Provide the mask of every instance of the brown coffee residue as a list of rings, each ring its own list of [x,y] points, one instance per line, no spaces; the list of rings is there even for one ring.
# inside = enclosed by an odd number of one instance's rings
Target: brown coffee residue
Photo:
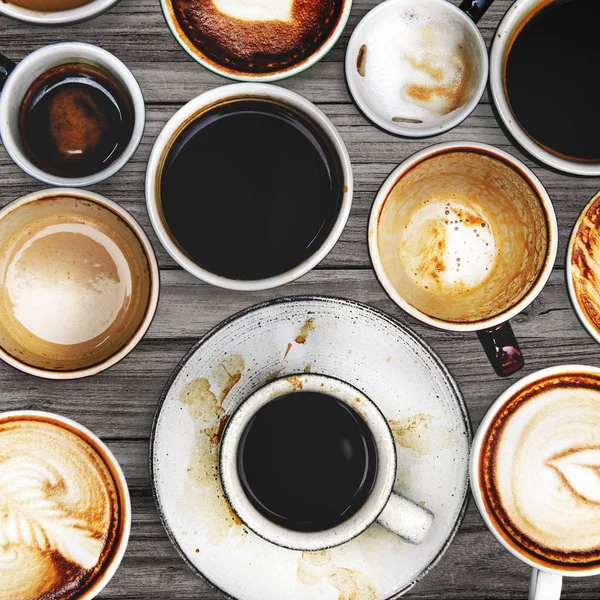
[[[290,376],[286,378],[286,379],[290,385],[291,385],[294,390],[302,390],[303,388],[303,383],[299,376]]]
[[[301,328],[299,334],[296,336],[295,341],[298,344],[305,344],[307,340],[308,336],[310,332],[315,330],[315,321],[314,317],[309,317],[305,322]]]
[[[366,73],[366,63],[367,47],[364,43],[360,48],[357,57],[357,71],[361,77],[365,77]]]
[[[400,420],[394,420],[388,419],[388,423],[392,432],[395,443],[401,447],[408,448],[422,455],[429,453],[431,446],[431,440],[427,430],[433,422],[433,417],[430,415],[419,413]]]
[[[245,533],[241,522],[226,500],[220,481],[218,455],[220,442],[229,416],[224,412],[223,403],[227,396],[240,379],[245,369],[244,359],[239,355],[233,355],[220,362],[212,379],[217,381],[214,389],[209,380],[204,377],[193,379],[185,385],[180,393],[180,401],[187,409],[188,413],[194,422],[195,432],[180,509],[186,517],[186,521],[193,530],[195,524],[208,525],[210,542],[217,544],[227,539],[234,528],[241,541]]]
[[[303,552],[298,560],[297,575],[299,581],[307,586],[313,586],[327,584],[338,591],[338,600],[377,600],[376,591],[367,577],[360,572],[332,564],[331,551],[326,550],[318,552]]]
[[[425,73],[438,83],[430,85],[408,84],[404,90],[408,96],[422,103],[428,103],[435,99],[443,101],[443,110],[441,114],[447,114],[457,109],[464,103],[469,91],[469,86],[471,78],[471,70],[469,57],[465,47],[461,44],[457,49],[456,55],[452,57],[456,67],[457,76],[449,82],[443,83],[444,75],[442,69],[423,60],[419,61],[409,57],[406,58],[414,68]]]

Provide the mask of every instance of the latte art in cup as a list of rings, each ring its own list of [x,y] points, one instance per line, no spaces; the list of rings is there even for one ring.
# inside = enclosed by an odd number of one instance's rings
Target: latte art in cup
[[[485,509],[502,537],[518,552],[541,566],[577,571],[597,568],[600,564],[600,404],[600,375],[572,372],[567,374],[553,375],[532,382],[520,390],[497,412],[483,440],[479,462],[479,479]]]
[[[0,417],[0,600],[20,600],[90,598],[98,592],[99,582],[106,570],[113,564],[120,545],[126,542],[125,526],[126,522],[125,492],[115,478],[101,448],[64,423],[38,415]]]

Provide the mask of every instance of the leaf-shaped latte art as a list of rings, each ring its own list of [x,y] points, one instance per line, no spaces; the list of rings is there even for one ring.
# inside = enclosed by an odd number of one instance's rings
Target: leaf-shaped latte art
[[[548,460],[547,464],[558,472],[571,490],[576,496],[586,501],[600,504],[600,447],[587,447],[560,454]]]
[[[27,459],[16,458],[0,463],[0,546],[20,546],[34,549],[40,552],[53,551],[60,553],[64,559],[87,569],[93,568],[97,563],[103,548],[103,542],[95,537],[83,520],[72,515],[57,501],[53,490],[59,490],[69,485],[46,466]]]
[[[215,7],[222,13],[230,17],[244,21],[290,21],[293,4],[293,0],[213,0]]]

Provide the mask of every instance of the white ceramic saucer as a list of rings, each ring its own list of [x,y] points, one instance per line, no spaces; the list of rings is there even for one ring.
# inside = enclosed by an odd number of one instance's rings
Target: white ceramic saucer
[[[407,591],[436,564],[452,540],[464,513],[468,486],[467,469],[471,434],[467,414],[459,389],[438,357],[418,337],[383,313],[356,302],[322,297],[298,297],[273,301],[242,312],[216,327],[185,357],[167,385],[156,414],[150,448],[150,469],[155,498],[165,528],[178,551],[191,567],[231,598],[246,600],[335,600],[339,598],[392,599]],[[218,475],[218,447],[224,424],[235,407],[252,392],[274,378],[308,371],[336,377],[354,385],[378,405],[394,431],[398,460],[396,490],[431,509],[435,516],[434,528],[419,547],[406,543],[376,524],[348,543],[330,550],[304,553],[280,548],[256,536],[240,523],[224,498]]]

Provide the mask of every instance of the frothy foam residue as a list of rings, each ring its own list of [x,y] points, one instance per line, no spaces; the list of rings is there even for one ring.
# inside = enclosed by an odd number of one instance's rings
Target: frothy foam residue
[[[355,78],[361,94],[371,109],[388,121],[421,125],[432,125],[442,121],[466,102],[470,91],[471,73],[470,58],[463,26],[451,15],[439,10],[432,10],[425,6],[408,8],[403,6],[380,13],[378,18],[366,28],[357,51],[357,71],[359,76]]]

